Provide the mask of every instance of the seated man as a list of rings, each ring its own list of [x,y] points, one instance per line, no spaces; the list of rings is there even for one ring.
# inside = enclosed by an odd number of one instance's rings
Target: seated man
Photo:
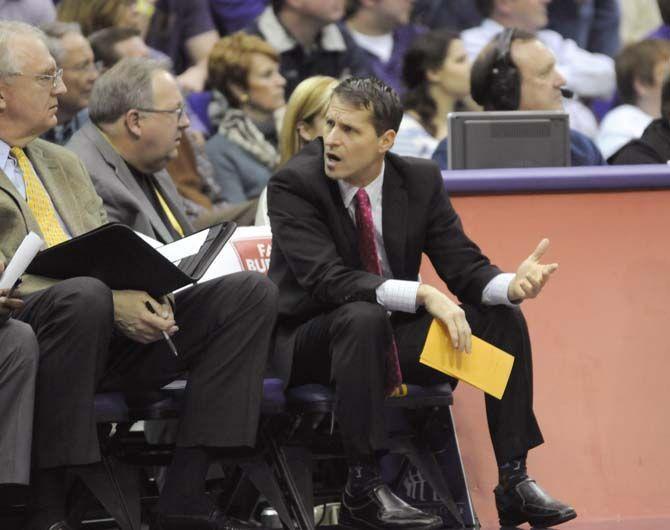
[[[474,100],[487,111],[533,110],[540,111],[563,110],[563,103],[561,89],[565,83],[565,78],[556,70],[554,57],[550,50],[533,35],[522,30],[506,29],[492,42],[484,48],[473,65],[471,72],[471,94]],[[604,165],[605,161],[594,143],[588,137],[571,128],[570,135],[571,166]],[[437,147],[433,158],[443,170],[447,168],[446,140]]]
[[[32,439],[35,383],[39,353],[36,338],[30,326],[10,318],[12,312],[23,307],[23,303],[19,298],[8,297],[6,291],[0,289],[0,492],[3,485],[28,485],[30,475],[30,460]],[[5,266],[0,261],[0,277]]]
[[[369,69],[364,55],[347,32],[340,29],[337,24],[345,14],[345,0],[273,0],[253,24],[246,29],[247,32],[260,36],[276,49],[280,55],[280,72],[286,80],[286,97],[288,98],[296,87],[302,80],[315,75],[327,75],[337,78],[368,73]]]
[[[57,125],[41,136],[45,139],[63,146],[75,132],[88,120],[88,104],[93,86],[99,74],[98,65],[95,61],[93,52],[87,39],[83,36],[77,23],[68,23],[55,21],[46,25],[42,28],[48,36],[49,49],[58,66],[63,69],[63,82],[68,90],[58,97]]]
[[[501,525],[533,524],[547,527],[576,517],[574,509],[548,496],[526,473],[526,452],[544,442],[532,408],[532,364],[528,330],[517,303],[536,296],[558,266],[539,263],[549,243],[545,239],[513,274],[502,274],[466,235],[446,193],[440,173],[432,162],[389,154],[402,116],[402,107],[395,92],[376,79],[349,78],[335,87],[326,115],[325,137],[309,144],[274,175],[268,186],[269,214],[274,237],[269,275],[279,285],[279,324],[274,359],[275,368],[292,385],[314,382],[335,385],[336,413],[348,459],[349,473],[341,513],[342,524],[359,528],[439,528],[442,521],[400,501],[381,480],[374,453],[386,446],[383,399],[402,383],[435,384],[451,379],[417,362],[430,324],[435,317],[448,328],[453,345],[464,354],[470,350],[472,333],[516,356],[508,386],[501,401],[486,395],[488,423],[501,478],[495,492]],[[459,306],[438,290],[417,280],[423,251],[427,254],[439,275],[464,305]]]
[[[32,467],[33,496],[27,528],[31,530],[61,530],[70,528],[65,521],[66,477],[74,468],[98,463],[100,455],[93,402],[96,391],[157,389],[188,371],[188,384],[174,456],[158,506],[160,528],[247,528],[245,523],[231,523],[213,506],[205,493],[205,478],[209,463],[223,448],[254,445],[262,393],[262,383],[276,312],[276,288],[264,277],[246,272],[196,286],[177,294],[174,307],[139,291],[113,291],[97,279],[81,277],[59,281],[27,274],[17,295],[26,303],[14,316],[31,325],[37,337],[40,353]],[[68,150],[36,138],[56,123],[57,97],[65,92],[61,74],[47,48],[44,33],[25,24],[5,21],[0,22],[0,53],[16,70],[2,72],[0,79],[0,164],[2,168],[0,206],[4,218],[0,226],[0,260],[10,259],[29,230],[40,233],[49,247],[98,227],[106,221],[105,211],[79,158]],[[130,120],[134,126],[162,128],[178,117],[173,106],[168,113],[135,112]],[[180,356],[174,357],[161,333],[171,334]],[[152,108],[150,99],[141,107]]]
[[[666,77],[662,87],[661,106],[661,117],[652,121],[647,127],[640,138],[630,141],[610,157],[609,163],[615,165],[656,164],[666,164],[670,162],[670,77]]]
[[[592,53],[581,48],[572,40],[563,38],[558,32],[545,28],[548,22],[547,6],[550,2],[546,0],[520,1],[498,0],[475,0],[476,4],[483,16],[487,17],[479,26],[465,30],[461,34],[467,53],[473,62],[483,48],[505,28],[518,28],[535,35],[554,55],[557,69],[564,78],[568,88],[580,98],[611,98],[615,89],[614,60],[605,54]],[[593,138],[597,132],[597,123],[591,111],[579,100],[573,99],[566,102],[566,110],[570,115],[573,128]]]
[[[102,69],[105,70],[110,68],[124,57],[142,57],[149,58],[151,55],[151,51],[142,38],[140,30],[129,27],[108,27],[97,31],[89,35],[88,39],[94,54],[96,61],[102,62]]]
[[[639,138],[652,120],[660,117],[661,99],[661,89],[664,79],[670,71],[667,64],[670,59],[670,42],[658,39],[648,39],[627,45],[616,58],[616,63],[618,97],[622,103],[607,113],[602,121],[595,141],[604,157],[608,158],[631,140]]]

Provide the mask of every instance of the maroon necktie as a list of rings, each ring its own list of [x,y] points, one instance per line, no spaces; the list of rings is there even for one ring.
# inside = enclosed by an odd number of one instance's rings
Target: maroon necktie
[[[359,254],[361,258],[364,269],[370,273],[382,276],[381,263],[376,249],[374,225],[371,206],[369,197],[365,189],[361,188],[356,192],[356,221],[358,236],[358,240]],[[385,389],[386,395],[390,395],[402,382],[402,375],[399,362],[397,346],[394,338],[387,355],[386,382]]]

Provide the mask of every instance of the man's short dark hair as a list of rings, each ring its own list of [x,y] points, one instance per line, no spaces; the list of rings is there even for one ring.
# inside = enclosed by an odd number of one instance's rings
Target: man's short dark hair
[[[403,116],[403,108],[397,93],[390,87],[383,82],[373,77],[350,77],[341,82],[333,91],[332,97],[336,97],[341,100],[358,108],[364,108],[371,111],[372,117],[372,123],[378,136],[391,129],[397,132]]]
[[[635,80],[649,86],[655,84],[655,67],[661,62],[670,60],[670,42],[658,39],[647,39],[627,46],[616,56],[615,63],[618,93],[622,102],[633,105],[637,105],[638,95],[635,89]]]
[[[138,29],[129,27],[110,27],[93,32],[88,38],[90,44],[93,50],[96,61],[102,61],[105,68],[110,68],[122,58],[114,48],[117,44],[133,37],[141,36],[141,32]]]
[[[661,16],[663,21],[665,25],[670,25],[670,0],[657,0],[658,5]]]
[[[486,110],[517,110],[521,96],[520,91],[521,78],[511,55],[511,46],[516,41],[525,41],[536,40],[537,36],[524,30],[516,28],[507,28],[495,37],[482,49],[472,66],[471,73],[471,94],[473,99]],[[509,40],[506,49],[501,48],[505,35]]]
[[[475,0],[475,2],[477,9],[481,14],[482,16],[487,18],[490,17],[493,11],[494,4],[494,0]]]

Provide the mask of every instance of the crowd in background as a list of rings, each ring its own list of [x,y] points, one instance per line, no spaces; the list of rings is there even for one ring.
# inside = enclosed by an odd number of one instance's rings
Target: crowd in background
[[[198,227],[225,217],[246,225],[265,218],[257,203],[271,174],[286,157],[280,152],[282,123],[286,102],[300,82],[318,74],[340,79],[350,75],[375,76],[394,88],[402,97],[405,111],[394,149],[399,154],[433,158],[446,170],[447,114],[454,110],[481,110],[471,96],[470,70],[479,52],[503,27],[516,27],[536,35],[555,57],[556,69],[576,96],[561,103],[570,116],[571,132],[588,154],[573,159],[573,164],[603,164],[628,142],[640,138],[651,122],[661,118],[661,85],[668,71],[670,2],[651,0],[621,3],[616,0],[530,0],[525,2],[444,0],[378,0],[276,1],[197,0],[189,3],[172,0],[62,0],[32,0],[0,2],[0,18],[23,20],[43,28],[52,42],[51,52],[63,70],[67,93],[59,97],[58,125],[43,136],[63,146],[88,119],[88,98],[98,76],[125,56],[160,59],[174,73],[185,98],[190,124],[179,147],[179,156],[166,167],[184,201],[186,212]],[[550,110],[540,105],[516,107],[528,110]],[[321,135],[317,126],[310,137]]]

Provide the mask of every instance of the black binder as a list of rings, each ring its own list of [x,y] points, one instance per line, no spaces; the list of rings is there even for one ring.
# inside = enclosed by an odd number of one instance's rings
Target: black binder
[[[178,266],[172,263],[127,226],[120,223],[110,223],[40,252],[27,268],[28,273],[56,279],[65,279],[82,276],[95,277],[114,290],[129,289],[146,291],[153,297],[160,297],[184,286],[197,282],[204,274],[236,229],[236,223],[225,222],[210,227],[206,240],[197,254],[181,260]]]

